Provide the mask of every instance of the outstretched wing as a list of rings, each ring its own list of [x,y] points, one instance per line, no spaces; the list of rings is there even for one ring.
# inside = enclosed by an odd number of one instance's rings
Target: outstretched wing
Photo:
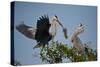
[[[28,26],[23,23],[24,24],[20,24],[16,26],[16,29],[25,36],[31,39],[35,39],[35,37],[36,29],[35,29],[32,27]]]
[[[49,29],[51,25],[49,21],[49,17],[44,15],[44,16],[39,17],[39,20],[37,20],[37,29],[35,38],[37,41],[38,42],[42,41],[45,37],[49,35]]]

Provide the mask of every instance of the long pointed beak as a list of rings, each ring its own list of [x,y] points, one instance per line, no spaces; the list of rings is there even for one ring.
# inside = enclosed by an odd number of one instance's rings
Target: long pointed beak
[[[64,28],[60,21],[57,19],[57,21],[62,28]]]
[[[57,21],[62,28],[64,33],[65,38],[67,39],[68,38],[67,33],[67,29],[65,28],[64,27],[61,22],[57,19]]]

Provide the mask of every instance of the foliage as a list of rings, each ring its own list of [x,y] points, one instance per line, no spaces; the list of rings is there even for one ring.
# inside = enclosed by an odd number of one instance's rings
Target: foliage
[[[97,60],[97,53],[95,49],[95,51],[92,49],[88,47],[85,47],[84,53],[82,53],[78,52],[78,50],[72,47],[68,47],[67,44],[63,44],[58,42],[59,41],[54,42],[51,42],[49,47],[45,46],[47,47],[41,49],[40,55],[41,57],[39,58],[41,58],[43,62],[52,64],[53,63],[62,63],[64,58],[65,59],[67,60],[68,59],[72,62],[76,62],[89,61],[93,61]]]

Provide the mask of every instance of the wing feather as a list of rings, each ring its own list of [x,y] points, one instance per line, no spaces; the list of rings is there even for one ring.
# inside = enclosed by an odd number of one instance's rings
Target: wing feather
[[[49,20],[48,16],[45,15],[40,17],[39,16],[39,20],[37,20],[37,30],[35,40],[36,38],[37,42],[42,41],[45,37],[49,35],[49,29],[51,25],[49,21]]]
[[[20,24],[16,26],[16,29],[25,36],[31,39],[35,39],[35,37],[36,29],[35,29],[32,27],[28,26],[24,24]]]

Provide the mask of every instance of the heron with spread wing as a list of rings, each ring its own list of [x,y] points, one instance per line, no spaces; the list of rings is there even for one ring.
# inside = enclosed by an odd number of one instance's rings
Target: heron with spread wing
[[[36,28],[34,28],[24,24],[25,23],[17,25],[16,28],[17,30],[25,36],[29,38],[37,41],[37,45],[33,48],[36,48],[41,46],[45,47],[43,46],[48,45],[48,43],[56,34],[56,22],[58,22],[63,29],[63,25],[59,22],[57,21],[59,21],[57,17],[58,16],[54,16],[52,19],[52,24],[50,24],[49,17],[45,15],[38,18],[40,19],[37,20],[37,24]],[[52,27],[52,32],[49,32],[50,27]],[[65,32],[66,34],[66,31]]]

